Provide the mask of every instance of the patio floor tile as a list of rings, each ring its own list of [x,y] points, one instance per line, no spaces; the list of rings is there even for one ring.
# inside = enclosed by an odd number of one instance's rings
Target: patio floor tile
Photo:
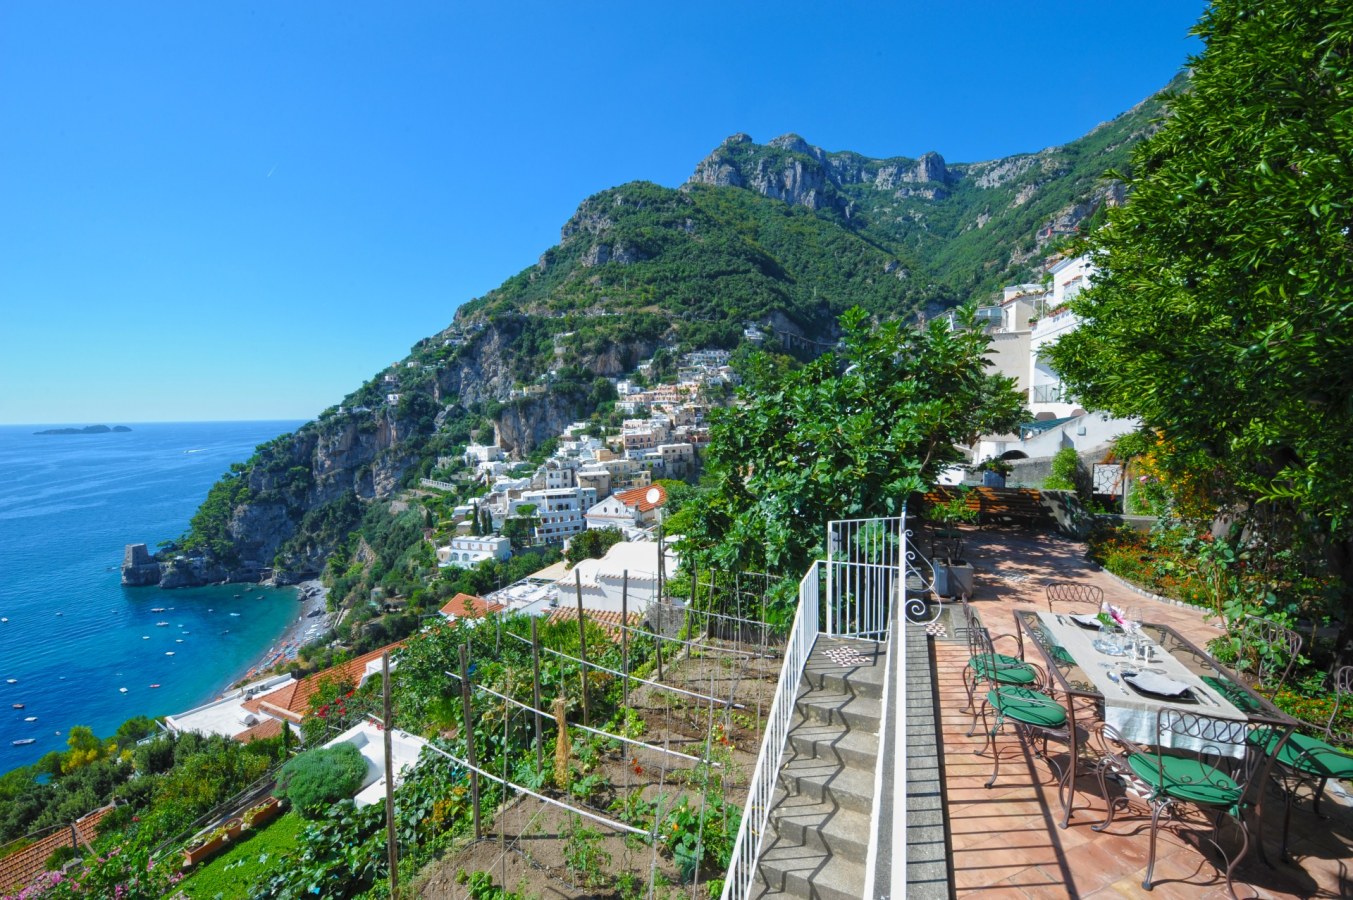
[[[1218,853],[1201,839],[1207,828],[1199,818],[1163,826],[1159,832],[1153,891],[1141,889],[1148,854],[1149,816],[1139,800],[1119,812],[1109,832],[1099,833],[1090,828],[1103,820],[1107,807],[1093,772],[1077,777],[1074,814],[1065,830],[1054,777],[1047,763],[1024,752],[1012,734],[1001,733],[997,739],[1003,755],[996,785],[986,789],[992,766],[991,754],[973,755],[986,742],[980,722],[973,737],[965,735],[972,725],[962,678],[967,661],[967,643],[953,640],[934,641],[945,787],[956,895],[965,898],[1137,898],[1195,900],[1226,896],[1224,876],[1217,871]],[[1106,599],[1117,604],[1142,607],[1149,620],[1169,623],[1201,646],[1220,633],[1198,610],[1161,603],[1135,594],[1085,560],[1083,545],[1054,535],[968,530],[966,544],[977,574],[973,605],[992,631],[1013,632],[1013,610],[1046,607],[1043,586],[1053,580],[1093,583],[1104,589]],[[1321,806],[1332,818],[1318,821],[1307,802],[1293,811],[1291,845],[1295,865],[1277,861],[1282,802],[1272,799],[1265,843],[1274,868],[1264,866],[1254,849],[1236,873],[1235,886],[1239,897],[1292,898],[1353,896],[1353,811],[1347,802],[1328,796]],[[1064,749],[1051,745],[1048,750],[1059,764],[1066,764]],[[1238,846],[1230,828],[1222,839],[1229,850]]]

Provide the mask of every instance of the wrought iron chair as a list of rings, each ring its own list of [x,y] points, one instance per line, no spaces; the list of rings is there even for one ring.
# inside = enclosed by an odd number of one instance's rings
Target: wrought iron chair
[[[1010,634],[991,635],[989,630],[985,630],[977,613],[965,598],[960,598],[963,617],[963,628],[969,643],[969,661],[963,672],[963,679],[968,702],[965,709],[972,713],[973,721],[968,737],[975,732],[979,713],[975,705],[975,695],[978,684],[997,682],[1010,685],[1040,689],[1047,681],[1041,668],[1024,660],[1022,644],[1017,636]],[[1014,640],[1017,655],[997,653],[993,649],[990,655],[984,653],[983,639],[992,644],[998,639]],[[985,631],[985,636],[978,634]]]
[[[1127,793],[1138,794],[1151,810],[1148,862],[1142,888],[1151,891],[1158,833],[1161,823],[1175,818],[1180,805],[1192,805],[1214,819],[1210,840],[1226,862],[1224,873],[1228,894],[1234,900],[1233,872],[1248,852],[1252,838],[1246,815],[1253,807],[1251,786],[1260,774],[1263,753],[1256,752],[1250,735],[1256,727],[1247,722],[1219,718],[1164,706],[1157,711],[1155,747],[1143,747],[1121,736],[1112,726],[1098,722],[1095,727],[1104,749],[1097,771],[1102,794],[1108,801],[1107,819],[1091,829],[1100,832],[1112,825],[1118,811],[1129,804]],[[1221,825],[1227,817],[1236,822],[1241,834],[1241,847],[1231,858],[1219,842]],[[1126,786],[1126,794],[1111,798],[1107,782],[1111,776]],[[1193,749],[1168,749],[1177,743]]]
[[[1327,721],[1323,727],[1309,723],[1302,723],[1305,730],[1292,732],[1286,742],[1280,744],[1283,730],[1266,728],[1252,732],[1251,741],[1273,758],[1275,775],[1285,795],[1281,857],[1288,860],[1288,842],[1291,814],[1298,790],[1304,785],[1312,785],[1312,812],[1320,818],[1319,803],[1329,779],[1353,779],[1353,751],[1336,746],[1353,747],[1353,729],[1339,721],[1340,711],[1353,697],[1353,665],[1340,667],[1334,674],[1334,704]]]
[[[1054,740],[1070,745],[1071,720],[1064,705],[1048,694],[1028,686],[1007,683],[998,678],[986,679],[989,686],[980,709],[987,740],[981,749],[973,752],[980,756],[990,747],[992,751],[993,772],[985,787],[991,788],[998,780],[1001,754],[996,738],[1006,725],[1011,726],[1020,742],[1036,757],[1044,760],[1057,777],[1059,789],[1059,799],[1069,814],[1068,792],[1073,789],[1072,780],[1076,767],[1074,758],[1064,768],[1047,752],[1048,742]],[[986,660],[978,666],[995,670],[999,665],[990,634],[985,628],[978,626],[971,629],[970,643],[976,651],[975,658]],[[994,721],[987,721],[989,712]]]
[[[1050,612],[1055,612],[1054,603],[1065,604],[1071,603],[1092,605],[1097,613],[1102,604],[1104,595],[1102,588],[1093,585],[1070,582],[1052,582],[1044,586]]]

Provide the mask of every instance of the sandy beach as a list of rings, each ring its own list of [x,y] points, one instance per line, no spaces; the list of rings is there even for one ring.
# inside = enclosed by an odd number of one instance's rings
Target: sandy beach
[[[301,647],[322,636],[332,627],[334,616],[326,610],[327,589],[317,580],[309,580],[297,584],[296,618],[291,622],[275,644],[262,654],[246,673],[236,680],[235,684],[250,681],[276,667],[295,659]]]

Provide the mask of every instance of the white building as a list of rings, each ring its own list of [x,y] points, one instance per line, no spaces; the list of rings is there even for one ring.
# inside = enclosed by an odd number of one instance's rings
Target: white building
[[[504,455],[499,445],[481,445],[472,443],[467,446],[464,456],[466,464],[473,466],[478,464],[492,462],[502,459]]]
[[[451,567],[470,568],[486,560],[493,559],[505,561],[511,557],[511,546],[509,538],[496,536],[466,536],[453,538],[448,545],[437,548],[436,553],[439,567]]]
[[[1036,418],[1057,419],[1083,414],[1083,410],[1063,389],[1061,377],[1053,368],[1045,350],[1062,336],[1078,327],[1081,321],[1066,305],[1093,280],[1095,269],[1087,255],[1060,261],[1050,270],[1053,280],[1052,289],[1041,298],[1042,314],[1033,325],[1030,341],[1029,375],[1030,407]]]
[[[588,529],[617,528],[628,533],[636,529],[644,529],[656,523],[657,517],[657,508],[646,498],[650,488],[639,487],[617,493],[588,508],[585,517]]]
[[[1096,270],[1087,255],[1057,262],[1049,271],[1052,278],[1051,288],[1036,294],[1030,292],[1034,285],[1014,285],[1004,289],[1001,326],[992,332],[994,352],[1000,348],[1000,340],[1011,335],[1021,336],[1027,344],[1027,353],[1020,353],[993,355],[999,373],[1015,377],[1021,374],[1020,386],[1028,390],[1029,407],[1035,419],[1018,434],[984,435],[973,449],[975,463],[999,456],[1045,458],[1068,446],[1084,453],[1105,446],[1122,434],[1135,430],[1136,421],[1087,412],[1066,391],[1049,358],[1048,349],[1061,337],[1079,327],[1080,319],[1067,308],[1071,300],[1092,281]]]
[[[584,608],[588,610],[618,612],[622,610],[622,590],[630,611],[642,613],[646,607],[657,599],[658,577],[658,543],[650,542],[621,542],[612,546],[603,558],[583,560],[557,582],[557,603],[574,602],[580,583]],[[676,572],[679,560],[669,543],[665,548],[665,572],[669,575]]]
[[[536,538],[546,543],[558,543],[586,529],[585,510],[596,503],[596,492],[592,488],[564,488],[524,491],[519,500],[513,502],[513,512],[523,504],[533,504],[536,508],[534,515],[539,523],[536,528]]]

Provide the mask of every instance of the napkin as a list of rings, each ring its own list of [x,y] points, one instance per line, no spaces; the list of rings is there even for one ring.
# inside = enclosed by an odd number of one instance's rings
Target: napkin
[[[1181,696],[1189,691],[1189,685],[1162,675],[1146,672],[1141,672],[1134,675],[1124,675],[1123,678],[1133,686],[1147,692],[1163,696]]]
[[[1070,617],[1075,623],[1083,627],[1101,629],[1102,624],[1096,615],[1080,614],[1073,614]]]

